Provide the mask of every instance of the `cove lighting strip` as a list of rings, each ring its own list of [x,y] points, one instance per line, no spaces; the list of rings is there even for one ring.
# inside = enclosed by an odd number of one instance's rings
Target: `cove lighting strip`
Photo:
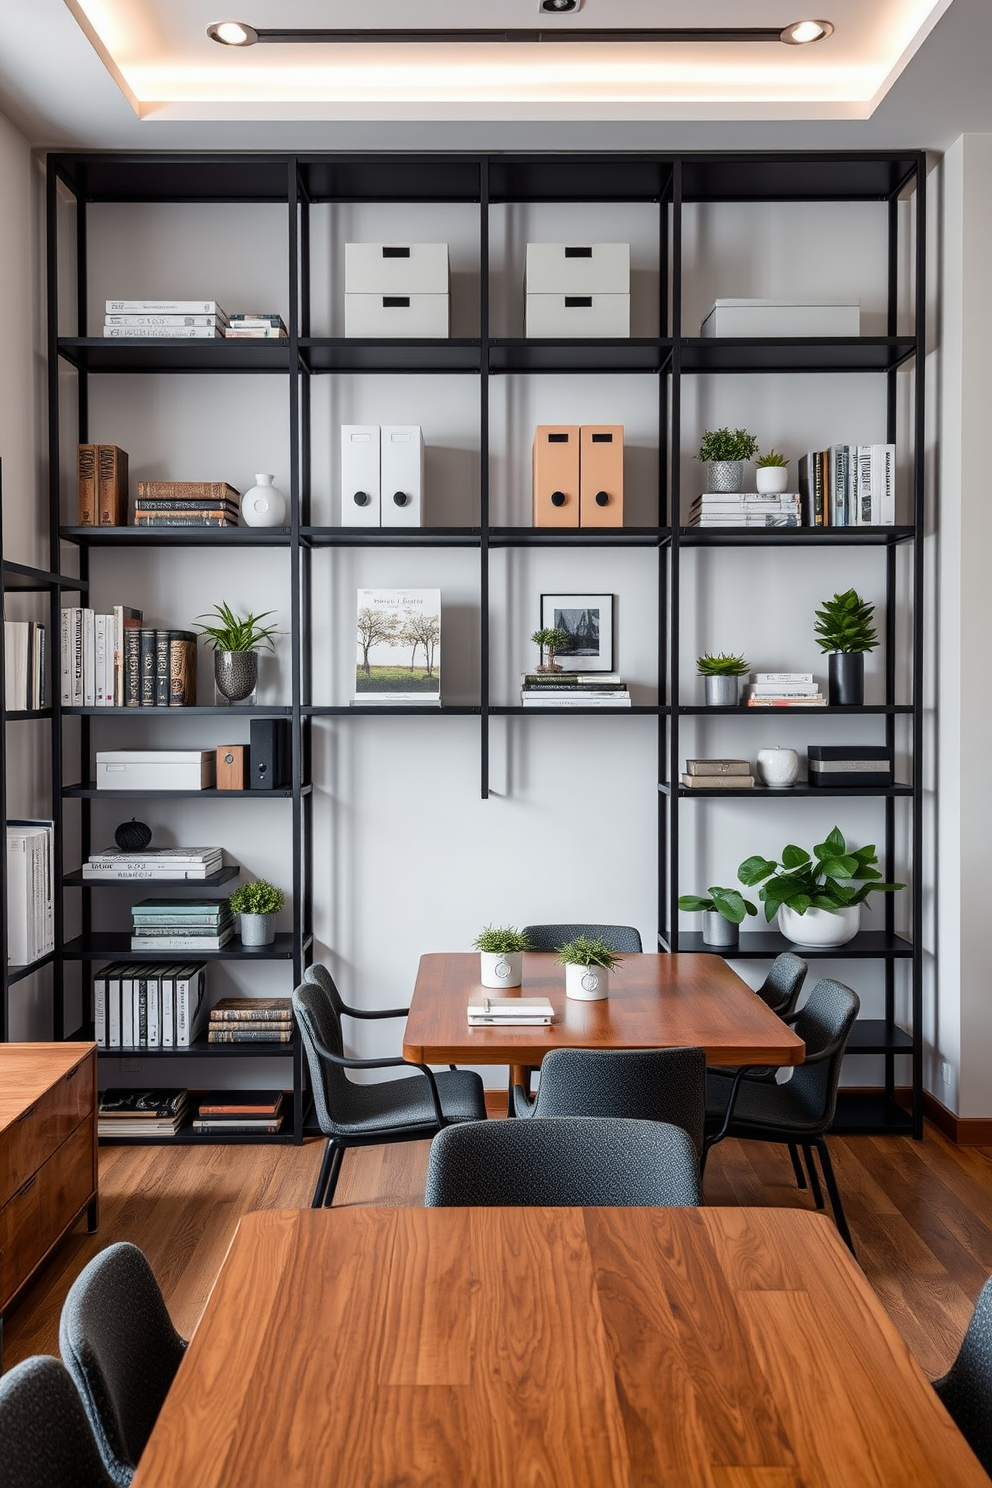
[[[822,40],[833,32],[833,26],[825,21],[795,23],[784,28],[650,28],[601,30],[584,28],[544,30],[540,29],[501,30],[491,29],[460,30],[442,29],[390,30],[297,29],[255,28],[246,23],[229,21],[212,24],[206,33],[219,44],[240,47],[263,43],[313,44],[318,43],[343,44],[467,44],[490,43],[505,44],[538,43],[557,44],[580,43],[586,44],[783,42],[791,44]],[[816,27],[810,35],[795,34],[801,27]]]

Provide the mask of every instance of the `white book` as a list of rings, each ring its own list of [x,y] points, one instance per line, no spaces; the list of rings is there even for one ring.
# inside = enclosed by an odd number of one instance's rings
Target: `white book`
[[[59,645],[60,667],[60,701],[62,706],[67,707],[72,706],[72,674],[71,665],[72,607],[63,607],[60,612],[60,641]]]
[[[781,682],[783,683],[752,684],[750,688],[750,695],[755,697],[766,696],[797,696],[814,695],[819,690],[815,683],[799,683]]]
[[[107,1011],[106,1015],[108,1047],[120,1048],[121,1044],[121,979],[124,969],[116,966],[107,980]]]
[[[223,336],[219,328],[188,326],[141,328],[116,326],[104,326],[104,338],[117,339],[217,339]]]
[[[289,338],[286,331],[272,326],[260,327],[243,327],[239,325],[226,327],[224,334],[226,339],[252,339],[285,340]]]
[[[95,706],[107,706],[105,679],[106,651],[106,616],[98,613],[94,618],[95,685],[94,686]]]
[[[754,684],[805,683],[812,684],[815,676],[811,673],[799,672],[757,672],[752,675]]]
[[[220,870],[220,863],[216,867],[160,868],[156,867],[136,868],[102,867],[98,865],[83,864],[81,872],[83,879],[102,880],[171,882],[182,881],[202,881],[211,877]]]
[[[149,968],[147,979],[147,1044],[149,1048],[161,1048],[161,1023],[160,980],[157,968]]]
[[[136,1048],[147,1046],[147,1031],[146,1014],[143,1007],[147,982],[147,974],[144,966],[138,966],[131,983],[132,989],[132,1046]]]
[[[71,608],[71,619],[72,631],[70,649],[71,689],[71,704],[74,708],[83,706],[84,694],[83,661],[83,648],[84,612],[82,607],[77,606]]]
[[[547,699],[539,695],[533,695],[522,696],[521,704],[525,709],[544,708],[560,710],[583,708],[605,709],[614,708],[630,708],[631,702],[629,694],[620,697],[610,696],[602,697],[560,698]]]
[[[129,1048],[134,1047],[136,1042],[133,1014],[134,1008],[134,978],[137,970],[136,966],[129,966],[122,975],[120,990],[121,1016],[121,1046]]]
[[[7,940],[8,964],[17,966],[26,965],[33,961],[30,917],[30,876],[28,836],[8,826],[6,837],[7,871]]]
[[[198,866],[221,858],[222,850],[219,846],[199,847],[178,846],[171,848],[132,850],[128,849],[108,848],[92,852],[87,860],[91,864],[101,864],[124,866],[152,866],[158,863],[169,866]]]
[[[223,309],[215,300],[120,300],[108,299],[105,303],[106,314],[143,315],[151,314],[170,315],[214,315],[225,316]]]
[[[163,1049],[174,1047],[175,1039],[174,991],[175,979],[175,973],[173,969],[164,969],[160,979],[161,1015],[161,1041]]]
[[[93,978],[93,1004],[94,1040],[99,1048],[107,1048],[107,992],[108,978],[103,972]]]
[[[872,502],[874,511],[876,504],[878,512],[877,521],[878,525],[895,525],[896,518],[895,507],[895,444],[877,444],[872,446]]]
[[[95,613],[91,608],[85,608],[82,612],[83,618],[82,639],[83,657],[82,655],[83,706],[94,706],[95,702]]]
[[[225,316],[216,314],[202,315],[156,314],[140,315],[116,315],[108,314],[105,318],[105,326],[139,328],[163,327],[170,328],[178,326],[208,327],[224,326],[227,322]],[[157,334],[152,329],[148,334]]]
[[[354,701],[359,704],[380,702],[426,704],[439,704],[441,699],[441,589],[359,589],[357,593],[357,648]]]
[[[145,937],[139,934],[131,936],[130,946],[131,950],[180,951],[195,951],[200,952],[221,950],[233,937],[234,932],[232,927],[215,936],[188,936],[184,935]]]

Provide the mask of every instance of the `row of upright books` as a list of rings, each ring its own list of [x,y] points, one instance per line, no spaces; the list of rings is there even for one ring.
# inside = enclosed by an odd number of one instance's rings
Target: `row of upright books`
[[[6,824],[7,914],[7,954],[10,965],[29,965],[54,949],[54,904],[55,890],[54,823],[50,820],[8,820]]]
[[[206,973],[205,963],[147,962],[109,964],[97,973],[93,983],[94,1039],[99,1048],[188,1048],[203,1029],[207,1016],[205,997]]]
[[[285,339],[289,334],[278,312],[225,312],[216,300],[110,300],[106,301],[103,337],[113,339]]]
[[[168,951],[219,951],[234,937],[234,919],[227,897],[211,897],[197,900],[172,897],[150,897],[132,906],[131,950]]]
[[[82,707],[195,706],[197,639],[195,632],[144,626],[142,611],[119,604],[111,614],[99,614],[86,607],[64,607],[61,613],[61,699],[63,706]]]
[[[5,706],[8,711],[27,711],[44,707],[46,688],[46,627],[41,622],[4,620],[4,664]]]
[[[798,485],[808,526],[817,527],[890,526],[895,524],[895,444],[848,445],[838,444],[821,451],[809,451],[798,461]]]
[[[563,672],[522,673],[520,691],[521,703],[524,708],[628,708],[632,705],[628,687],[616,673]]]
[[[191,1129],[204,1136],[277,1134],[284,1120],[286,1097],[282,1090],[216,1090],[195,1095],[184,1088],[156,1088],[152,1089],[108,1089],[100,1093],[98,1107],[98,1135],[103,1138],[126,1137],[144,1138],[176,1136],[192,1115]]]

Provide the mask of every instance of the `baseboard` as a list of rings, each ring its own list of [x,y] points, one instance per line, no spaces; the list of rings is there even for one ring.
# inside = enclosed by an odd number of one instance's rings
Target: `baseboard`
[[[485,1103],[487,1115],[490,1119],[506,1117],[507,1113],[507,1095],[505,1090],[497,1089],[486,1089],[485,1094]]]
[[[930,1091],[923,1091],[923,1114],[955,1145],[971,1147],[978,1146],[992,1146],[992,1118],[962,1118],[948,1109]],[[906,1088],[897,1091],[897,1098],[908,1105],[911,1092]]]

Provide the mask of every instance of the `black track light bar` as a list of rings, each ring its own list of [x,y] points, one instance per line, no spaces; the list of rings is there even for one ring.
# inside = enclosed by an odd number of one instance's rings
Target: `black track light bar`
[[[519,44],[538,43],[559,44],[701,43],[781,42],[782,27],[766,28],[666,28],[596,29],[579,28],[561,29],[479,29],[465,30],[443,29],[299,29],[253,28],[258,43],[312,44],[317,43],[344,44],[464,44],[487,43]]]

